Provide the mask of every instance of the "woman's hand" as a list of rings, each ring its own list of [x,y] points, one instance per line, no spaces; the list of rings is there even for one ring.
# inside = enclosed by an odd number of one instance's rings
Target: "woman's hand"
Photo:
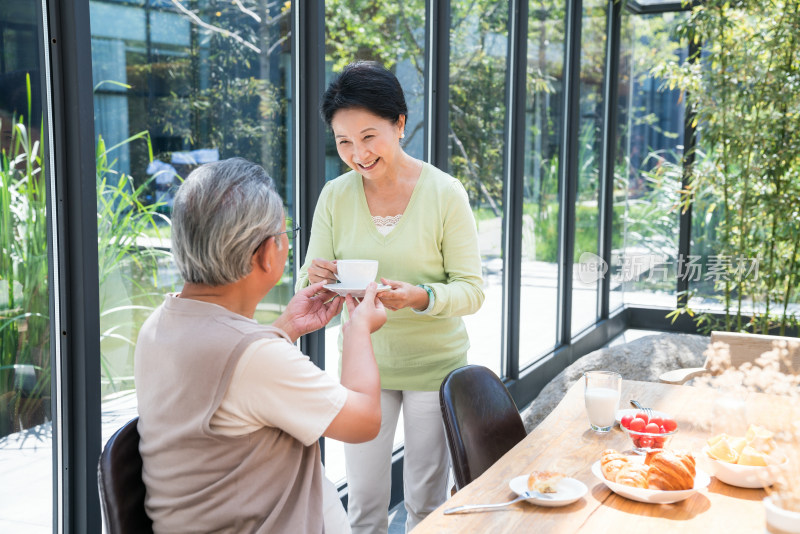
[[[336,275],[337,273],[336,260],[326,260],[319,258],[313,260],[307,271],[309,283],[314,284],[320,282],[329,283],[333,284],[338,282]]]
[[[323,327],[334,317],[340,313],[343,305],[343,299],[334,293],[323,288],[324,282],[319,282],[308,286],[294,295],[281,315],[272,325],[285,331],[294,342],[302,335],[316,330]]]
[[[387,320],[385,308],[377,296],[377,284],[371,281],[367,286],[365,294],[362,300],[358,301],[348,293],[346,296],[346,304],[348,309],[349,321],[342,327],[345,331],[350,328],[358,329],[363,326],[371,333],[377,331]]]
[[[391,290],[384,291],[379,294],[379,298],[386,308],[395,311],[403,308],[410,307],[417,310],[424,310],[428,307],[429,299],[427,291],[420,287],[405,282],[392,280],[381,278],[383,284],[391,286]]]

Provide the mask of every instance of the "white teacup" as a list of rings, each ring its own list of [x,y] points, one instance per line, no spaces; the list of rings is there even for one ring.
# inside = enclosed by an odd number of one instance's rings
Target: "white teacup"
[[[337,260],[336,264],[337,268],[337,276],[342,285],[346,287],[357,288],[365,288],[370,282],[374,281],[378,273],[379,262],[376,260]]]

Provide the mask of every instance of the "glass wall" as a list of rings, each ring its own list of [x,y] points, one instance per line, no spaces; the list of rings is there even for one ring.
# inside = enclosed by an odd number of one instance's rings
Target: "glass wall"
[[[0,532],[52,532],[52,480],[53,474],[52,441],[50,330],[46,209],[48,178],[43,134],[46,122],[42,106],[42,97],[38,15],[35,3],[1,0],[0,5]]]
[[[413,0],[402,2],[369,2],[362,0],[325,0],[325,45],[326,85],[348,64],[357,60],[370,60],[379,62],[395,74],[403,87],[408,110],[403,147],[406,152],[417,159],[423,159],[423,146],[425,134],[424,110],[425,32],[425,0]],[[331,480],[342,482],[345,477],[343,442],[325,438],[325,458],[326,474]],[[340,324],[338,316],[326,327],[325,342],[325,369],[338,378],[339,351],[337,342],[340,331]],[[332,134],[329,129],[326,138],[326,180],[332,180],[349,169],[338,155]],[[395,447],[403,443],[402,412],[395,437]]]
[[[635,15],[623,9],[618,90],[619,116],[614,181],[614,199],[610,305],[612,310],[623,304],[674,307],[676,302],[676,269],[678,265],[678,236],[680,212],[679,208],[682,166],[684,105],[679,91],[664,87],[664,81],[650,73],[654,64],[670,61],[683,61],[687,52],[673,37],[675,26],[684,18],[681,13],[669,13],[650,15]]]
[[[575,208],[575,222],[572,309],[571,323],[573,336],[596,322],[598,315],[599,279],[596,275],[598,271],[581,266],[596,263],[598,250],[600,170],[601,162],[603,115],[603,90],[606,50],[606,11],[607,3],[602,0],[584,0],[583,5],[581,40],[579,138],[578,143],[578,173],[577,196]]]
[[[503,243],[503,222],[505,210],[503,203],[503,170],[506,79],[506,57],[508,53],[508,7],[507,2],[479,1],[451,1],[450,52],[449,138],[449,168],[445,170],[462,182],[467,191],[477,224],[480,251],[483,268],[485,300],[477,314],[464,317],[470,338],[469,362],[486,366],[499,375],[503,375],[501,358],[504,256]]]
[[[97,169],[101,346],[104,439],[136,413],[133,377],[133,353],[139,327],[167,292],[180,290],[182,282],[171,258],[169,219],[174,192],[184,178],[199,164],[239,156],[262,165],[271,174],[286,204],[287,215],[293,212],[294,192],[289,139],[291,79],[290,12],[286,5],[278,3],[197,1],[190,5],[160,0],[132,3],[95,0],[90,2]],[[255,319],[268,324],[278,316],[293,293],[293,257],[291,253],[284,278],[258,306]]]
[[[564,93],[563,76],[565,42],[565,2],[558,0],[538,0],[529,3],[526,97],[525,170],[523,200],[521,291],[520,324],[532,326],[520,329],[519,365],[522,369],[557,345],[558,294],[559,194],[558,176],[562,110]]]

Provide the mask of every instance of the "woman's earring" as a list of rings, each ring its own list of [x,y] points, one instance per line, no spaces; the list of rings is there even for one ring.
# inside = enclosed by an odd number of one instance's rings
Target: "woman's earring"
[[[401,139],[405,138],[405,136],[404,132],[403,132],[400,137]]]

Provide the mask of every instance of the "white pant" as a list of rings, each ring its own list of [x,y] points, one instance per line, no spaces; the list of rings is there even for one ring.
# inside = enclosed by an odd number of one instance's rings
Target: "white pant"
[[[381,390],[382,419],[380,433],[374,440],[360,444],[348,444],[344,445],[348,487],[348,514],[353,534],[385,534],[388,530],[388,511],[391,489],[391,460],[394,437],[401,406],[403,410],[404,428],[404,502],[407,512],[406,533],[446,500],[450,458],[447,447],[439,401],[439,391],[411,391]]]
[[[330,479],[323,475],[322,486],[322,497],[325,534],[350,534],[351,531],[346,513],[344,509],[336,487]]]

